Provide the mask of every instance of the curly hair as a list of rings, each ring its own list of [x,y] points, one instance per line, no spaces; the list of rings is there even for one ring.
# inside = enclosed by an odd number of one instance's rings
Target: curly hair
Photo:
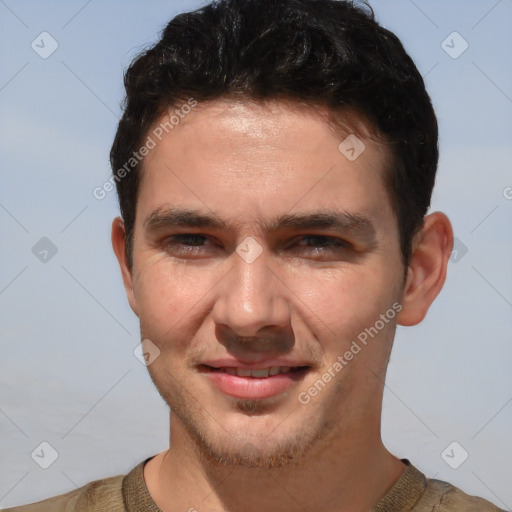
[[[201,102],[230,96],[255,101],[277,100],[294,101],[327,108],[334,116],[348,109],[359,112],[384,139],[392,157],[383,178],[397,220],[403,263],[407,266],[411,255],[413,236],[421,226],[430,203],[438,161],[438,130],[436,117],[421,75],[395,34],[377,24],[372,8],[365,3],[359,6],[347,0],[218,0],[195,11],[179,14],[169,22],[157,43],[137,56],[125,72],[124,81],[126,92],[122,115],[110,154],[111,167],[114,174],[128,161],[141,144],[150,128],[166,109],[192,98]],[[142,161],[121,179],[116,179],[116,186],[127,238],[127,258],[131,262],[137,197]]]

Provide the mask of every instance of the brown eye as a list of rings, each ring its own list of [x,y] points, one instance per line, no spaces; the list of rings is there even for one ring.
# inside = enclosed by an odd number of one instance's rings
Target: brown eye
[[[342,239],[321,235],[305,235],[298,238],[288,249],[295,257],[320,261],[331,261],[344,260],[348,257],[353,255],[353,245]]]
[[[204,235],[196,234],[184,234],[182,235],[175,235],[166,240],[167,242],[174,243],[185,246],[191,246],[195,247],[200,246],[205,244],[202,243],[208,239]]]
[[[297,245],[304,247],[304,246],[301,242],[305,240],[310,242],[305,244],[305,247],[325,249],[325,248],[338,249],[345,248],[345,249],[350,247],[349,243],[341,239],[319,235],[304,235],[301,239]]]
[[[174,256],[190,256],[199,255],[205,252],[208,248],[208,242],[211,242],[207,236],[199,234],[193,233],[191,234],[181,234],[168,237],[163,241],[163,244],[165,251]]]

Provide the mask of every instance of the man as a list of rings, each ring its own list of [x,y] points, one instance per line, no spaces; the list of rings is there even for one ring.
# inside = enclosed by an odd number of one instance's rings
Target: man
[[[420,74],[396,37],[375,22],[371,13],[348,2],[331,0],[225,0],[172,19],[158,43],[136,59],[125,75],[126,103],[110,156],[123,218],[113,220],[112,240],[131,307],[140,320],[141,337],[151,379],[171,409],[170,449],[142,462],[126,475],[93,482],[70,493],[12,511],[285,511],[500,511],[496,506],[441,481],[428,479],[408,460],[395,457],[384,446],[379,435],[384,380],[396,326],[419,324],[443,285],[454,238],[448,218],[440,212],[427,215],[438,159],[436,118]]]

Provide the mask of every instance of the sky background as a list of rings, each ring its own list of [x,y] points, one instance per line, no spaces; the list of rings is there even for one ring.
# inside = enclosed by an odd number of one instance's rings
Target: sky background
[[[110,222],[119,211],[114,192],[98,201],[91,191],[110,177],[108,155],[120,113],[123,71],[139,51],[156,40],[161,29],[176,13],[203,5],[193,1],[0,1],[0,336],[2,347],[0,366],[0,509],[68,491],[96,479],[126,472],[145,458],[167,448],[169,421],[166,406],[152,385],[146,369],[133,353],[139,341],[137,320],[129,308],[110,243]],[[441,157],[432,210],[443,210],[453,222],[457,251],[449,265],[447,283],[422,324],[398,330],[389,368],[383,408],[383,441],[393,454],[408,459],[428,476],[449,481],[468,493],[482,496],[511,511],[512,398],[512,0],[449,1],[445,0],[379,0],[372,2],[378,21],[399,36],[423,75],[439,119]],[[57,43],[57,50],[45,59],[38,54],[49,50]],[[44,262],[40,250],[49,251]]]

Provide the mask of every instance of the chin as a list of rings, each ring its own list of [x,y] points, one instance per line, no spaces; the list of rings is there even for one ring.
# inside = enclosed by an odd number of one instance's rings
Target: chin
[[[267,469],[283,467],[288,465],[297,463],[306,449],[302,440],[296,443],[284,441],[280,443],[277,442],[273,443],[266,439],[262,440],[252,439],[252,441],[236,440],[227,439],[225,443],[210,443],[203,439],[200,448],[203,455],[213,464],[238,467]]]
[[[210,464],[239,467],[268,469],[279,468],[290,465],[301,466],[306,458],[323,446],[325,440],[336,432],[336,423],[332,422],[312,421],[299,421],[295,418],[289,416],[282,418],[277,422],[269,421],[270,417],[258,416],[246,416],[241,421],[237,421],[227,429],[216,422],[196,422],[187,417],[179,419],[201,454]],[[240,408],[250,408],[251,404],[240,404]]]

